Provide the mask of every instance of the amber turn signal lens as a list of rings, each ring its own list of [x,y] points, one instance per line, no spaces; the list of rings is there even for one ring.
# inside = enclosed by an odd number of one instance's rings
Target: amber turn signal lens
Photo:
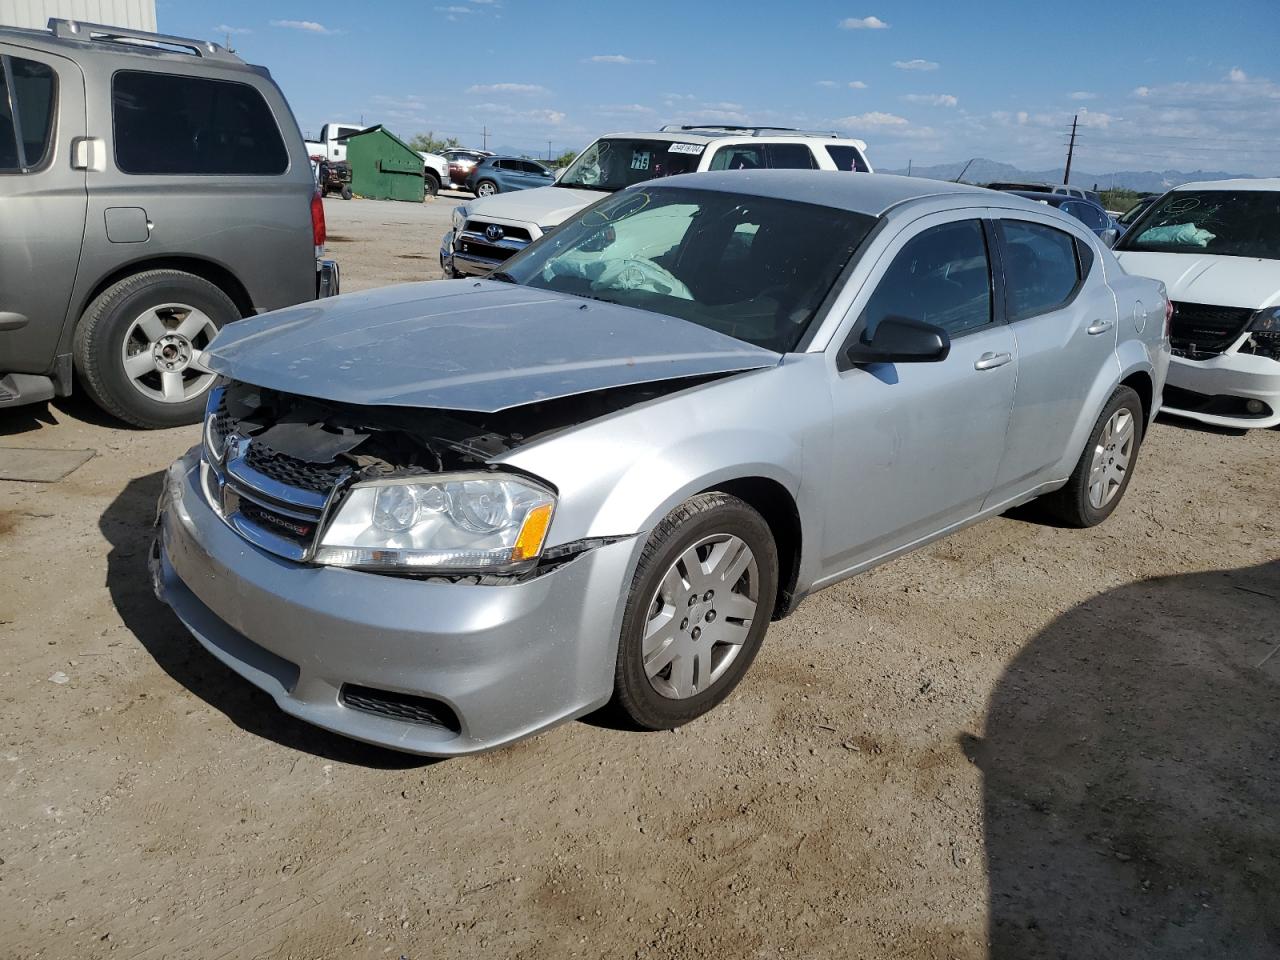
[[[539,506],[530,511],[526,518],[513,548],[511,558],[513,563],[537,557],[540,553],[551,520],[553,505],[548,503]]]

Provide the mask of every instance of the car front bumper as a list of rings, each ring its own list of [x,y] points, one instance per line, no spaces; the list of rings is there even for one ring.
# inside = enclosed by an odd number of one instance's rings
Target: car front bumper
[[[455,249],[455,231],[451,229],[443,237],[439,253],[441,267],[446,278],[457,277],[483,277],[501,266],[504,261],[463,253]]]
[[[611,695],[621,617],[639,543],[634,537],[596,548],[533,579],[498,586],[413,579],[295,563],[256,548],[230,529],[207,504],[200,484],[198,452],[193,450],[169,467],[158,513],[159,536],[151,560],[155,591],[207,650],[236,672],[271,695],[284,712],[346,736],[400,750],[434,756],[460,755],[498,747],[604,705]],[[350,691],[362,689],[442,703],[456,723],[421,722],[353,706]]]
[[[1167,392],[1162,412],[1213,425],[1242,429],[1280,426],[1280,362],[1267,357],[1244,353],[1226,353],[1203,360],[1191,360],[1176,355],[1171,357],[1166,386],[1177,389]],[[1261,401],[1268,410],[1260,415],[1246,415],[1242,405],[1249,400]]]

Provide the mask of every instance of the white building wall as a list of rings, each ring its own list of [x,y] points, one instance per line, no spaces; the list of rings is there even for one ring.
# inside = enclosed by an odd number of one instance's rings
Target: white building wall
[[[0,26],[14,26],[30,28],[45,28],[51,17],[130,28],[156,33],[156,0],[0,0]]]

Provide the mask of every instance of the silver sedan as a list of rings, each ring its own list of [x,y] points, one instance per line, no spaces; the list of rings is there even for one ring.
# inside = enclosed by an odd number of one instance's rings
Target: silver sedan
[[[158,593],[212,654],[271,695],[284,711],[355,738],[428,755],[459,755],[500,745],[611,703],[641,728],[674,728],[715,707],[747,673],[772,620],[789,614],[806,595],[965,526],[1036,498],[1061,523],[1089,527],[1117,509],[1159,401],[1169,360],[1167,301],[1160,283],[1128,276],[1084,225],[1038,203],[961,185],[885,176],[769,171],[676,176],[609,195],[509,261],[491,278],[408,285],[358,293],[242,321],[225,329],[204,356],[221,378],[208,406],[203,442],[168,470],[151,570]]]

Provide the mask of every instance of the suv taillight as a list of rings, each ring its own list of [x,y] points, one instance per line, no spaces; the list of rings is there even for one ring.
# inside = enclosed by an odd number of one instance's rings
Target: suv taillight
[[[323,248],[326,242],[326,227],[323,203],[320,193],[316,191],[313,195],[311,202],[311,219],[313,234],[313,242],[316,248]]]

